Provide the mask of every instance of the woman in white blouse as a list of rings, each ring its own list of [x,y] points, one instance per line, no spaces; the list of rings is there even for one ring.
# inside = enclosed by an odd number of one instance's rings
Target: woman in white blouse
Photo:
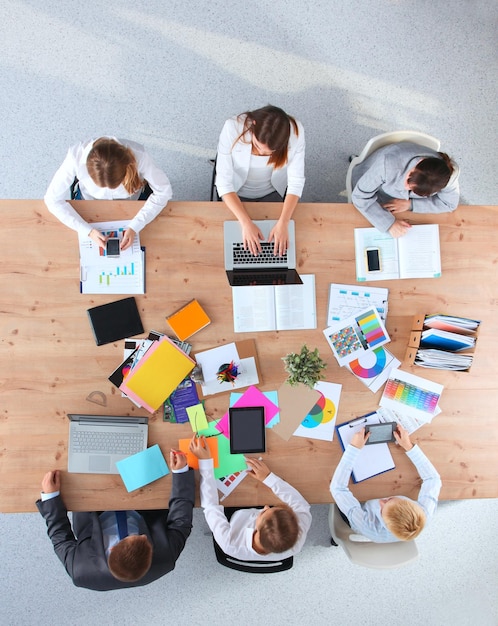
[[[218,194],[241,224],[244,244],[255,256],[261,249],[260,242],[264,237],[246,211],[243,202],[283,202],[282,212],[277,223],[270,233],[269,240],[275,243],[274,252],[283,256],[288,246],[288,225],[302,192],[305,180],[304,170],[305,139],[303,125],[276,106],[268,106],[241,114],[226,121],[219,138],[216,168],[216,185]]]
[[[76,177],[79,188],[78,198],[90,200],[94,199],[105,200],[124,199],[139,200],[147,182],[153,193],[146,199],[143,206],[131,221],[122,238],[121,249],[125,249],[132,245],[135,234],[141,230],[161,212],[172,196],[172,189],[166,174],[157,167],[141,145],[131,141],[118,139],[111,137],[102,137],[95,140],[80,143],[70,147],[64,161],[52,179],[44,198],[47,207],[63,224],[90,238],[101,247],[105,246],[106,238],[103,234],[90,226],[66,200],[70,186]]]

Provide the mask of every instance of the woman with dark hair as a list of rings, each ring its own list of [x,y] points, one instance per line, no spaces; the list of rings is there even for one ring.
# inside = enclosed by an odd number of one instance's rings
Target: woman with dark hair
[[[353,169],[352,178],[353,187],[352,201],[355,206],[378,230],[390,233],[394,238],[404,235],[411,226],[408,221],[395,218],[395,214],[408,211],[420,213],[440,213],[454,211],[459,203],[458,167],[447,154],[410,142],[401,142],[388,145],[377,150]]]
[[[66,200],[69,189],[76,178],[78,182],[77,199],[119,200],[146,200],[143,206],[129,224],[124,233],[121,243],[122,251],[131,246],[136,232],[140,231],[160,213],[172,196],[171,185],[165,173],[156,166],[142,145],[128,140],[119,140],[113,137],[102,137],[97,139],[77,144],[69,148],[66,158],[52,179],[44,198],[47,207],[63,224],[90,238],[101,247],[105,247],[106,237],[87,223]],[[145,191],[147,182],[149,197]]]
[[[274,253],[283,255],[288,247],[288,224],[300,198],[304,185],[304,157],[305,149],[304,130],[302,124],[277,107],[269,105],[263,108],[241,114],[226,121],[219,138],[216,168],[216,185],[218,194],[239,221],[241,225],[244,245],[255,255],[261,250],[260,241],[264,238],[258,227],[253,223],[242,202],[284,202],[279,220],[269,235],[269,241],[274,241]]]

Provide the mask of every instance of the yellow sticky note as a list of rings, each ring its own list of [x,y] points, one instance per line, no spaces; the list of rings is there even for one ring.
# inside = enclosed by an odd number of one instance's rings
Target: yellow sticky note
[[[198,432],[207,428],[208,428],[208,423],[203,406],[200,402],[199,404],[186,408],[186,410],[193,432]]]

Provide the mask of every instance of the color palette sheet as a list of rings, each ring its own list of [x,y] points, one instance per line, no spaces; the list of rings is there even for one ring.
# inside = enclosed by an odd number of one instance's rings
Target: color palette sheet
[[[399,360],[383,346],[372,350],[368,350],[348,364],[346,366],[357,379],[373,392],[377,392],[380,388],[387,380],[392,369],[398,368],[401,364]]]
[[[340,366],[344,366],[361,356],[365,351],[380,347],[390,341],[390,339],[378,311],[375,307],[370,307],[352,316],[337,322],[323,331],[327,341]]]
[[[414,416],[428,423],[438,412],[438,405],[444,386],[434,382],[411,374],[398,369],[392,370],[388,379],[380,402],[380,406]]]

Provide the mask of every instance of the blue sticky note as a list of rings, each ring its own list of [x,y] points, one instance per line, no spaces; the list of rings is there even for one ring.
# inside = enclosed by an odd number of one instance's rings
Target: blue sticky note
[[[169,469],[158,444],[115,463],[120,474],[128,492],[133,491],[150,483],[168,474]]]

